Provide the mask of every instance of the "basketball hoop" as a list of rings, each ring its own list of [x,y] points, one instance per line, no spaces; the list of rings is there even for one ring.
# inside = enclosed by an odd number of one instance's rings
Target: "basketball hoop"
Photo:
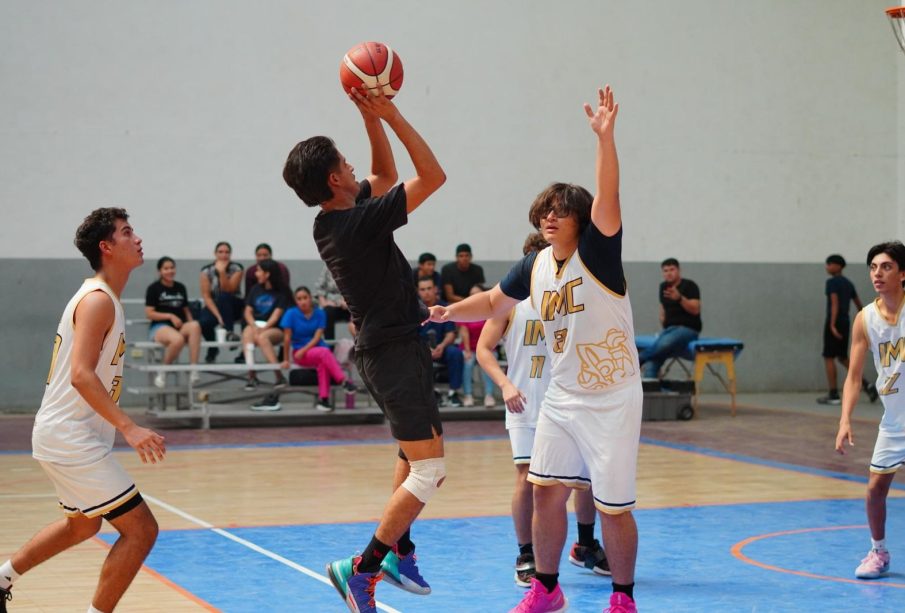
[[[886,13],[898,43],[903,52],[905,52],[905,6],[899,6],[886,9]]]

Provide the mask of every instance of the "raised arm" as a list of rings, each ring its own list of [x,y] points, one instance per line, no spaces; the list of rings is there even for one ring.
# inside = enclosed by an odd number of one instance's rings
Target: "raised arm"
[[[845,453],[844,444],[847,440],[850,447],[854,445],[851,424],[851,417],[860,394],[864,362],[868,347],[868,341],[862,320],[862,313],[859,312],[855,317],[851,336],[852,340],[849,355],[849,366],[843,389],[841,415],[840,422],[835,444],[835,450],[841,454]]]
[[[350,96],[361,112],[371,147],[371,173],[367,178],[371,186],[371,195],[375,198],[386,193],[399,179],[391,146],[384,129],[380,116],[375,110],[384,109],[384,112],[391,112],[387,105],[393,105],[385,97],[381,91],[379,96],[371,96],[374,100],[374,104],[370,105],[360,103],[355,97]]]
[[[424,140],[402,115],[391,101],[386,99],[382,91],[377,95],[369,94],[365,96],[353,89],[352,93],[359,107],[379,117],[388,124],[402,143],[409,155],[415,168],[416,176],[404,182],[408,213],[412,212],[445,182],[446,176],[430,148]]]
[[[598,104],[596,110],[586,103],[584,107],[591,128],[597,136],[596,167],[596,189],[591,212],[591,220],[599,231],[606,236],[614,236],[622,226],[619,193],[619,168],[614,136],[614,127],[618,109],[609,85],[603,89],[598,89]]]

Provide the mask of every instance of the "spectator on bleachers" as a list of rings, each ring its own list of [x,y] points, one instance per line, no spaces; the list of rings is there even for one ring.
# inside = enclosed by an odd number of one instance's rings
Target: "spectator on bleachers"
[[[172,258],[165,256],[159,259],[157,263],[159,279],[150,285],[146,291],[145,314],[151,322],[149,328],[149,340],[162,344],[165,348],[162,364],[171,364],[177,359],[183,347],[189,344],[189,360],[191,364],[197,364],[200,352],[201,328],[198,322],[194,320],[188,305],[188,295],[184,285],[176,280],[176,264]],[[160,371],[154,378],[154,385],[161,389],[166,386],[166,373]],[[193,383],[199,381],[199,372],[192,372],[190,376]]]
[[[428,345],[433,361],[445,365],[448,373],[449,390],[446,402],[451,406],[459,407],[463,406],[459,392],[463,385],[464,365],[463,350],[455,344],[457,328],[455,323],[451,322],[429,322],[420,326],[420,334],[422,338]],[[426,277],[418,280],[418,294],[422,302],[428,307],[438,304],[437,293],[433,279]]]
[[[275,364],[280,363],[273,347],[280,343],[283,337],[282,330],[279,325],[283,314],[290,305],[290,296],[288,287],[284,283],[280,269],[276,262],[270,259],[259,262],[256,273],[257,283],[246,298],[244,317],[246,324],[242,337],[246,363],[252,366],[255,345],[260,349],[268,363]],[[253,391],[259,384],[255,371],[249,371],[248,381],[245,387],[246,391]],[[286,386],[285,378],[280,371],[276,371],[274,387]]]
[[[315,295],[319,305],[324,311],[326,315],[326,325],[324,334],[325,340],[335,340],[335,321],[343,321],[350,322],[349,326],[350,332],[354,335],[354,329],[351,323],[351,314],[328,268],[324,266],[314,287]]]
[[[418,266],[413,272],[413,279],[416,285],[419,279],[423,277],[428,277],[432,278],[438,291],[442,286],[440,273],[436,271],[436,256],[428,251],[420,255],[418,259]]]
[[[495,388],[493,381],[483,369],[476,362],[476,351],[481,332],[486,322],[482,321],[466,322],[458,324],[458,330],[462,345],[464,362],[463,377],[463,405],[467,407],[474,406],[473,385],[474,371],[476,366],[482,376],[484,395],[484,407],[493,408],[496,404],[494,392]],[[486,290],[482,285],[476,285],[470,293],[479,293]]]
[[[203,267],[200,274],[200,290],[203,306],[199,319],[204,338],[209,341],[215,341],[215,327],[220,326],[226,328],[228,341],[237,339],[233,329],[236,321],[240,320],[244,304],[240,296],[240,288],[244,266],[231,260],[232,246],[227,242],[221,241],[215,247],[215,261]],[[220,350],[212,347],[208,350],[205,361],[210,364],[215,361]]]
[[[256,263],[250,266],[245,272],[245,296],[248,296],[253,286],[257,284],[257,279],[255,274],[260,262],[267,259],[273,259],[272,247],[266,243],[261,243],[255,249],[255,255]],[[287,288],[291,287],[290,274],[288,269],[282,262],[276,261],[281,271],[285,284]]]
[[[326,325],[326,313],[315,304],[310,291],[307,287],[301,286],[295,290],[295,305],[285,312],[280,322],[280,326],[283,330],[284,356],[282,367],[288,371],[291,359],[296,365],[317,370],[318,396],[317,410],[328,412],[335,410],[329,398],[331,381],[343,385],[347,391],[355,391],[356,387],[347,377],[333,353],[323,338]]]
[[[482,267],[472,263],[472,253],[470,245],[463,243],[456,247],[456,261],[445,265],[441,270],[442,292],[444,300],[449,304],[461,301],[470,295],[473,287],[477,285],[482,285],[486,282]]]

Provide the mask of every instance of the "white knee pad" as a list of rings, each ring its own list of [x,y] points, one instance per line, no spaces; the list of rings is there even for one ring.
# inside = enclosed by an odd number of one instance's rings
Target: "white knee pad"
[[[429,459],[409,462],[410,471],[408,476],[401,485],[425,505],[437,491],[446,475],[444,458],[433,458]]]

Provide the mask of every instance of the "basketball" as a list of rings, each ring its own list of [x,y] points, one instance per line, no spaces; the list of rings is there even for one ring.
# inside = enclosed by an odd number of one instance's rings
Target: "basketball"
[[[347,52],[343,58],[340,68],[340,81],[346,93],[350,93],[352,88],[359,89],[367,88],[372,94],[377,94],[377,88],[381,87],[386,98],[392,98],[400,91],[403,80],[403,67],[400,57],[388,46],[378,42],[365,42],[354,47]]]

